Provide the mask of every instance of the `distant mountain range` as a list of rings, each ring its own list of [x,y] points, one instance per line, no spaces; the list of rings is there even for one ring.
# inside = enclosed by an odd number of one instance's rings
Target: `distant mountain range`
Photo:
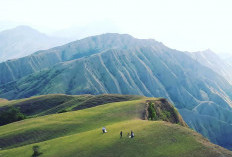
[[[207,66],[208,67],[217,73],[223,76],[228,82],[232,83],[232,65],[230,61],[230,57],[229,57],[225,59],[222,58],[212,51],[213,50],[207,49],[209,50],[202,51],[191,53],[189,53],[192,57],[203,65]],[[231,60],[232,62],[232,59]]]
[[[47,50],[37,52],[27,57],[0,63],[0,98],[12,99],[23,98],[38,95],[55,93],[76,94],[93,94],[112,93],[142,95],[150,97],[163,97],[168,99],[175,104],[178,109],[189,126],[193,128],[215,143],[227,148],[231,148],[232,116],[231,118],[232,107],[232,89],[230,73],[230,69],[227,64],[220,64],[224,62],[218,58],[214,53],[208,50],[203,52],[191,53],[174,50],[167,47],[161,43],[150,39],[137,39],[125,34],[104,34],[102,35],[90,37]]]
[[[12,59],[23,57],[31,54],[36,51],[50,48],[64,44],[70,41],[68,40],[63,38],[53,37],[48,36],[34,29],[27,26],[18,26],[18,27],[0,32],[0,62]]]

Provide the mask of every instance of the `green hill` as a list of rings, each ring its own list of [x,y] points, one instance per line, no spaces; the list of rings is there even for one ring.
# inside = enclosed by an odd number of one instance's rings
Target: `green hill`
[[[9,101],[2,99],[0,101],[0,113],[10,108],[10,107],[19,108],[20,112],[27,116],[31,117],[64,112],[78,110],[82,109],[96,106],[107,103],[124,101],[140,99],[144,96],[128,95],[111,94],[95,95],[76,95],[54,94],[49,94],[51,95],[46,95],[31,97],[32,98],[21,99]]]
[[[219,146],[214,145],[192,130],[189,129],[175,108],[163,98],[156,98],[136,97],[137,100],[133,100],[109,103],[104,104],[100,103],[93,103],[98,105],[88,106],[86,109],[58,114],[47,115],[42,117],[32,118],[6,125],[0,127],[0,146],[3,150],[0,150],[0,156],[7,157],[29,157],[33,154],[32,147],[38,146],[42,156],[68,157],[85,156],[168,156],[173,157],[178,156],[207,156],[211,157],[216,156],[232,156],[231,152]],[[156,116],[156,121],[146,120],[149,119],[149,108],[151,105]],[[135,139],[128,138],[127,135],[132,129],[135,134]],[[107,128],[107,133],[103,135],[101,129],[103,126]],[[124,138],[120,139],[119,134],[122,129]],[[87,106],[90,102],[85,104]],[[106,98],[105,94],[103,97]]]
[[[3,99],[1,99],[0,97],[0,105],[7,102],[9,100]]]

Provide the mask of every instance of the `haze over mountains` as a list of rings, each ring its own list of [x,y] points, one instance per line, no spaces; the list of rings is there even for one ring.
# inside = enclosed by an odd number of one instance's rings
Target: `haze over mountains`
[[[232,83],[232,66],[230,61],[230,57],[224,58],[224,59],[219,56],[211,50],[209,48],[208,50],[196,52],[190,54],[193,58],[202,64],[210,68],[220,75],[224,76],[224,77],[228,82]]]
[[[226,61],[231,67],[232,65],[232,57],[228,57],[230,58],[226,59]]]
[[[18,26],[18,27],[0,32],[0,62],[21,57],[27,56],[36,51],[50,48],[64,44],[70,41],[64,38],[52,37],[42,33],[34,29],[27,26]]]
[[[39,51],[29,56],[18,59],[0,63],[0,98],[12,99],[23,98],[38,95],[55,93],[76,94],[92,94],[113,93],[143,95],[150,97],[163,97],[174,103],[189,126],[193,128],[215,143],[227,148],[231,148],[232,126],[231,116],[232,110],[232,91],[230,67],[217,57],[213,52],[209,51],[194,53],[183,52],[171,49],[159,42],[149,39],[137,39],[125,34],[102,34],[104,35],[95,36],[72,42],[68,44],[47,50]]]
[[[109,32],[120,32],[120,28],[118,28],[115,24],[110,21],[106,20],[107,21],[103,20],[103,21],[94,22],[90,23],[87,25],[82,26],[78,26],[68,27],[69,28],[59,30],[49,34],[51,34],[51,36],[57,37],[71,39],[69,40],[73,41],[84,38],[90,36],[102,34]]]

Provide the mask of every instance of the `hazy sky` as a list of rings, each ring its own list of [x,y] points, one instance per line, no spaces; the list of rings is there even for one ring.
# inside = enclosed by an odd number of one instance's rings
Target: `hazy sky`
[[[232,0],[113,0],[30,0],[0,0],[0,29],[4,29],[23,24],[31,26],[43,32],[50,33],[64,29],[77,27],[79,28],[87,27],[93,31],[100,30],[100,32],[108,31],[122,33],[127,33],[139,38],[152,38],[162,42],[168,46],[179,50],[196,51],[209,48],[220,53],[232,53]],[[96,24],[96,28],[92,27]]]

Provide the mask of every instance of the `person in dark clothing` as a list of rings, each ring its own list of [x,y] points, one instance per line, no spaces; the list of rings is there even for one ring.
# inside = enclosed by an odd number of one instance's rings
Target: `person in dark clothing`
[[[122,138],[122,130],[120,133],[120,138]]]
[[[135,137],[134,136],[134,133],[131,129],[131,138]]]

